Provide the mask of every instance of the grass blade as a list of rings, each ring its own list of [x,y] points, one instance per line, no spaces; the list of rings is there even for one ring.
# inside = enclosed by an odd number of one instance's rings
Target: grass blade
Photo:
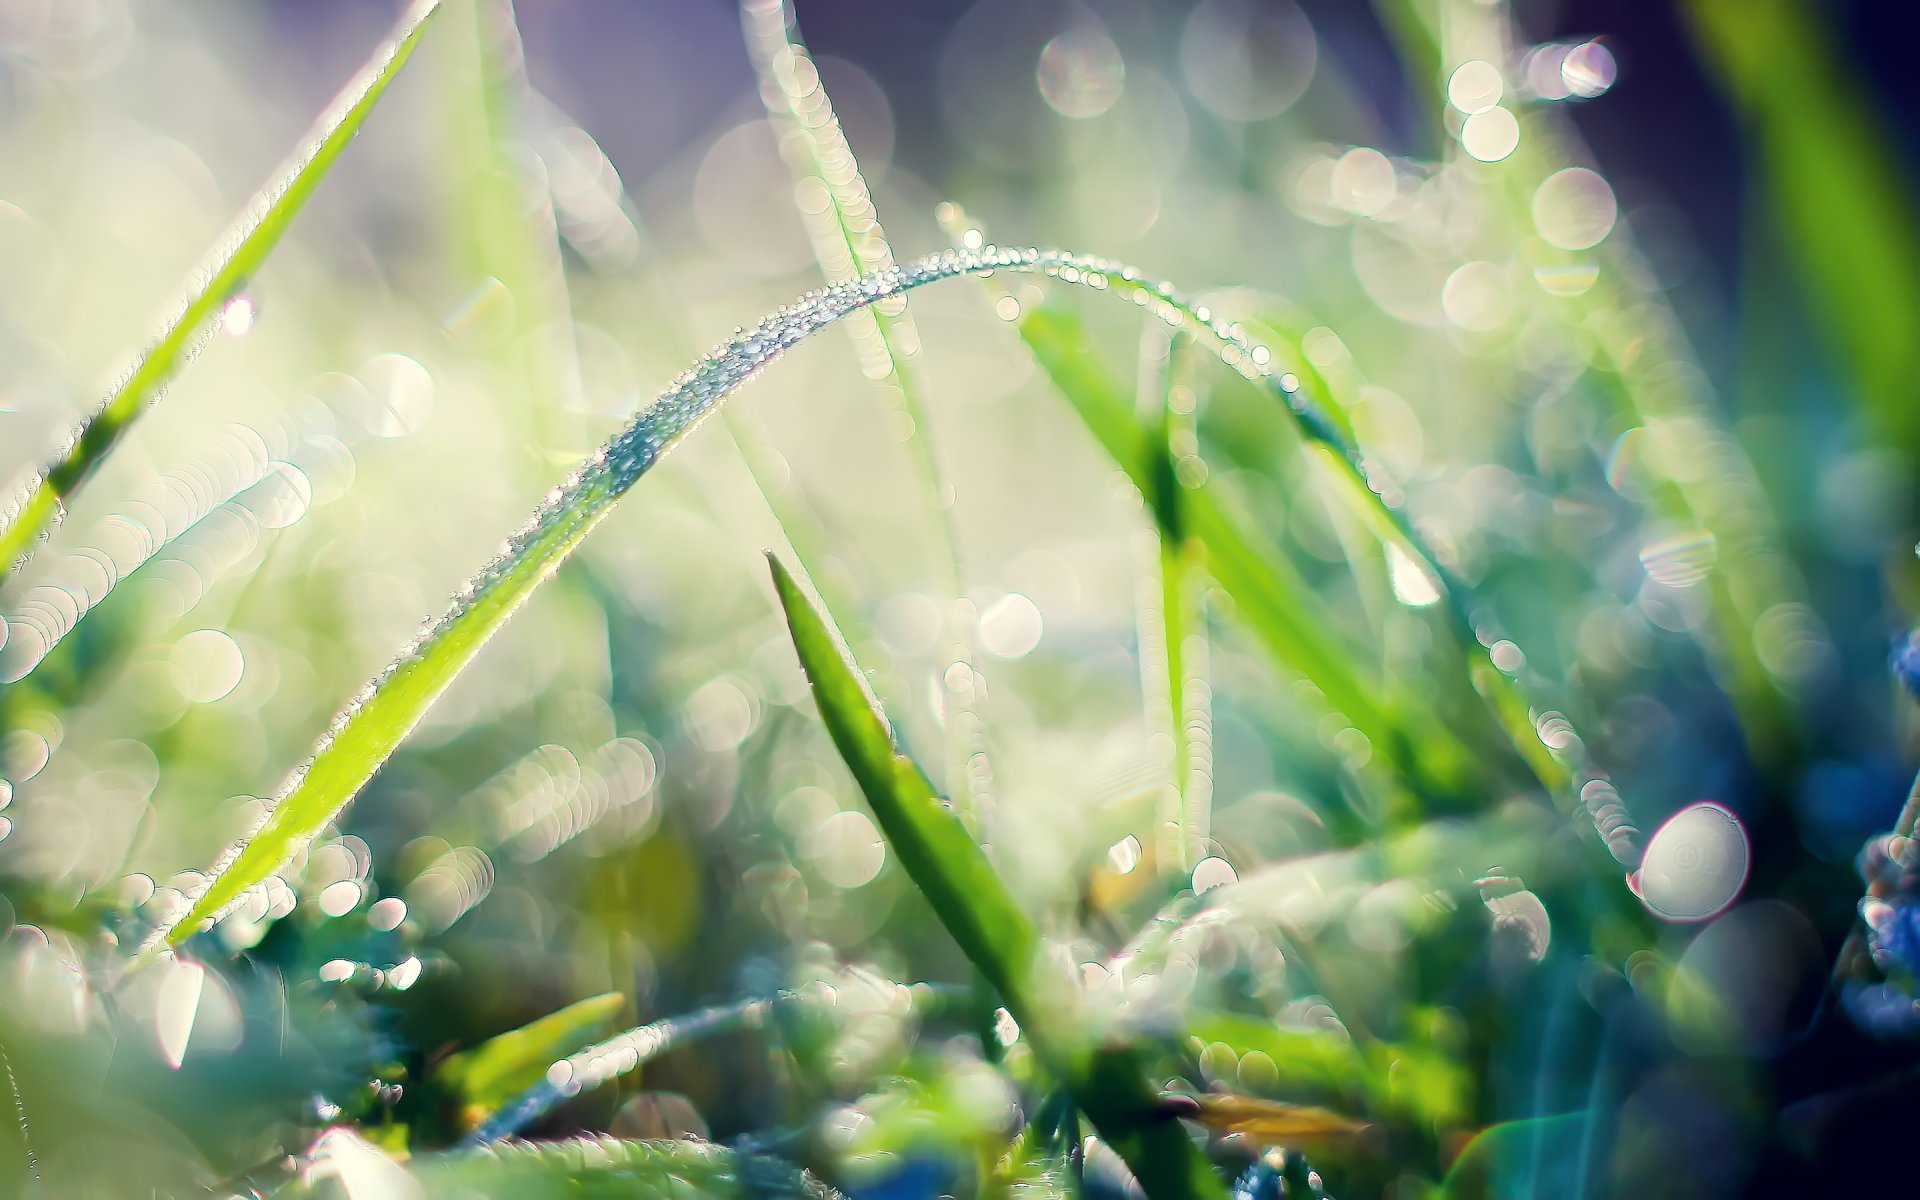
[[[481,1146],[508,1138],[569,1098],[636,1070],[681,1042],[759,1023],[771,1008],[772,1000],[755,1000],[713,1007],[686,1015],[647,1023],[560,1059],[557,1055],[541,1062],[523,1091],[502,1098],[504,1106],[481,1123],[467,1139],[467,1145]]]
[[[1073,1010],[1073,998],[1040,975],[1040,936],[954,811],[935,792],[921,768],[896,748],[889,725],[836,630],[777,559],[770,556],[774,584],[828,734],[865,796],[879,826],[901,864],[970,961],[992,985],[1051,1071],[1069,1083],[1077,1102],[1155,1200],[1220,1194],[1218,1183],[1180,1126],[1162,1113],[1146,1084],[1138,1055],[1128,1047],[1091,1045]]]
[[[435,1073],[458,1096],[464,1112],[474,1124],[543,1079],[549,1067],[609,1023],[625,1001],[618,993],[608,993],[579,1001],[444,1060]]]
[[[895,266],[895,258],[859,164],[800,34],[790,0],[741,0],[742,28],[769,115],[783,131],[782,148],[800,190],[822,193],[826,202],[817,212],[801,206],[817,260],[830,283],[856,279]],[[920,337],[907,306],[885,306],[855,315],[848,325],[864,369],[902,417],[926,509],[932,514],[945,577],[942,600],[943,680],[951,663],[965,664],[969,680],[976,661],[973,615],[962,602],[965,583],[948,479],[944,475],[933,438],[927,399],[930,389],[919,357]],[[982,742],[973,684],[944,684],[947,778],[966,809],[989,790],[990,767]]]
[[[660,457],[741,386],[790,348],[855,311],[931,283],[986,271],[1036,272],[1133,301],[1173,324],[1187,323],[1206,335],[1220,359],[1256,381],[1270,356],[1235,330],[1208,325],[1170,284],[1147,281],[1134,267],[1064,251],[989,247],[971,251],[949,251],[812,293],[739,334],[681,377],[556,490],[494,560],[467,583],[450,609],[371,682],[336,719],[309,762],[292,775],[259,827],[235,843],[212,869],[204,888],[183,911],[158,925],[141,954],[147,958],[163,945],[176,945],[279,869],[360,791],[466,665]]]
[[[420,0],[407,13],[392,36],[320,117],[302,142],[302,147],[253,198],[190,276],[190,284],[165,315],[159,335],[122,373],[97,411],[81,425],[70,445],[31,483],[10,514],[0,519],[0,583],[11,574],[64,512],[66,502],[106,458],[138,417],[152,404],[212,335],[221,306],[247,285],[416,49],[426,24],[439,6],[439,0]]]

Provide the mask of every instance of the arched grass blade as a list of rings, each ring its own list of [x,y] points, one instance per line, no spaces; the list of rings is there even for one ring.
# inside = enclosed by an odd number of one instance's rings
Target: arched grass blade
[[[413,53],[440,0],[418,0],[391,36],[314,124],[298,150],[251,200],[190,275],[188,285],[164,316],[159,334],[122,372],[97,411],[80,426],[69,446],[33,480],[8,515],[0,519],[0,582],[28,557],[37,542],[63,514],[66,502],[106,458],[138,417],[153,403],[213,334],[221,308],[251,279]]]
[[[548,497],[531,521],[462,589],[451,609],[376,677],[336,719],[309,762],[293,774],[259,827],[229,848],[187,910],[158,925],[143,952],[179,942],[240,899],[243,893],[278,870],[356,795],[481,648],[665,452],[749,379],[797,343],[855,311],[930,283],[985,271],[1038,272],[1097,291],[1126,298],[1172,323],[1191,323],[1223,361],[1252,379],[1265,381],[1261,366],[1271,357],[1236,331],[1206,324],[1170,284],[1149,280],[1125,264],[1054,250],[987,247],[973,251],[948,251],[810,294],[738,335],[680,378]]]
[[[1074,1011],[1077,994],[1046,986],[1039,971],[1041,948],[1038,932],[952,809],[937,795],[920,767],[896,748],[890,727],[839,634],[776,557],[769,557],[774,584],[825,726],[903,868],[972,963],[991,984],[1050,1070],[1065,1081],[1104,1139],[1118,1151],[1154,1200],[1219,1194],[1219,1185],[1183,1130],[1163,1113],[1147,1087],[1138,1055],[1126,1045],[1093,1045]]]

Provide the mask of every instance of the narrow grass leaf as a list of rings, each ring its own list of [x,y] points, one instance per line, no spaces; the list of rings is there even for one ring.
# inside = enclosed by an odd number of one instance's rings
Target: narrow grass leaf
[[[67,501],[111,452],[131,426],[215,332],[219,311],[253,277],[415,50],[429,19],[439,7],[439,0],[421,0],[410,9],[394,33],[312,127],[299,149],[252,199],[189,277],[189,284],[164,317],[158,336],[121,374],[96,412],[81,425],[68,447],[32,481],[10,514],[0,520],[0,582],[28,557],[38,540],[63,515]]]
[[[1219,1185],[1180,1127],[1163,1114],[1144,1082],[1143,1065],[1135,1049],[1119,1044],[1089,1046],[1066,997],[1043,985],[1037,971],[1041,952],[1039,934],[958,817],[936,793],[919,767],[897,749],[890,728],[839,634],[776,557],[769,557],[774,584],[826,729],[866,799],[895,856],[954,940],[992,986],[1048,1067],[1065,1080],[1103,1138],[1123,1157],[1150,1195],[1158,1200],[1218,1194]]]
[[[451,608],[369,683],[337,718],[306,765],[294,773],[258,827],[231,846],[208,875],[206,886],[183,911],[156,927],[141,956],[184,940],[282,867],[360,791],[457,675],[660,457],[741,386],[791,347],[850,313],[931,283],[986,271],[1036,272],[1131,301],[1172,323],[1195,322],[1221,360],[1255,380],[1268,356],[1235,330],[1205,325],[1171,284],[1152,282],[1125,264],[1061,251],[986,246],[978,251],[947,251],[812,293],[741,333],[682,376],[550,495],[531,520],[460,592]]]
[[[626,1001],[617,993],[608,993],[579,1001],[446,1059],[439,1066],[435,1075],[458,1097],[464,1112],[472,1115],[473,1124],[543,1080],[549,1068],[607,1025]]]

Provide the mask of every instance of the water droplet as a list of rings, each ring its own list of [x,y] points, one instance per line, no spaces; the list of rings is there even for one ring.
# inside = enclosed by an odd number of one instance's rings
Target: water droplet
[[[1651,838],[1635,878],[1636,890],[1649,910],[1666,919],[1687,922],[1705,920],[1726,908],[1737,896],[1747,877],[1750,855],[1747,836],[1738,817],[1721,805],[1703,801],[1684,808],[1661,826]]]

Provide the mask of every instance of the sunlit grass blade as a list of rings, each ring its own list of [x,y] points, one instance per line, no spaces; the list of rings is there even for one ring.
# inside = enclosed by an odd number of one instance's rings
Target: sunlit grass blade
[[[796,179],[801,212],[818,261],[830,284],[892,268],[896,260],[858,161],[800,33],[790,0],[741,0],[742,29],[768,111],[782,133],[782,149]],[[949,485],[933,439],[928,397],[931,390],[920,357],[921,338],[905,303],[858,313],[847,323],[864,368],[902,418],[925,507],[936,527],[938,564],[944,572],[942,604],[942,680],[969,680],[976,655],[972,612],[960,601],[966,585]],[[987,791],[987,764],[971,682],[944,682],[947,777],[964,806],[971,809],[977,791]],[[957,661],[969,670],[948,674],[945,667]]]
[[[1152,1198],[1217,1195],[1219,1186],[1183,1131],[1159,1110],[1134,1051],[1118,1045],[1089,1045],[1072,1009],[1076,996],[1042,975],[1040,936],[987,857],[917,765],[897,749],[889,726],[837,631],[776,558],[769,557],[775,586],[823,722],[901,865],[968,958],[993,987],[1049,1068],[1066,1082],[1102,1137],[1121,1154]]]
[[[138,354],[110,388],[102,405],[82,424],[69,446],[32,481],[11,512],[0,520],[0,583],[29,555],[40,537],[63,515],[67,501],[107,457],[137,418],[152,404],[213,333],[221,308],[249,282],[414,52],[429,19],[439,7],[439,0],[420,0],[407,13],[394,33],[312,127],[295,153],[254,197],[188,278],[188,285],[166,314],[156,339]]]
[[[434,1074],[458,1098],[468,1124],[474,1124],[542,1081],[549,1068],[610,1022],[626,1000],[615,992],[580,1001],[444,1059]]]
[[[1147,282],[1137,270],[1120,263],[1054,250],[987,247],[977,251],[948,251],[811,294],[740,334],[681,377],[559,487],[494,560],[467,583],[451,608],[369,684],[339,716],[307,765],[295,772],[258,828],[235,843],[215,866],[204,888],[182,912],[158,924],[146,949],[182,941],[280,868],[354,797],[497,630],[558,568],[610,509],[666,452],[737,389],[792,346],[852,312],[927,284],[984,271],[1040,272],[1093,290],[1127,298],[1171,322],[1192,322],[1223,361],[1257,380],[1265,352],[1236,331],[1204,325],[1171,284]]]
[[[1178,488],[1176,509],[1170,497],[1150,506],[1163,535],[1189,540],[1202,549],[1205,569],[1234,603],[1237,613],[1278,660],[1319,689],[1329,706],[1355,724],[1381,754],[1438,782],[1452,780],[1460,759],[1452,737],[1435,723],[1395,715],[1383,701],[1387,688],[1361,674],[1310,585],[1279,552],[1265,546],[1219,503],[1213,485]],[[1018,332],[1055,388],[1070,402],[1088,430],[1148,498],[1166,493],[1172,470],[1162,467],[1164,448],[1155,448],[1134,413],[1126,389],[1092,350],[1079,317],[1057,306],[1045,306],[1020,315]],[[1425,726],[1409,736],[1402,725]],[[1178,525],[1166,528],[1176,510]],[[1451,754],[1452,764],[1436,754]],[[1412,760],[1425,753],[1425,764]]]
[[[515,1134],[567,1099],[632,1072],[679,1044],[725,1031],[758,1024],[774,1003],[764,999],[718,1006],[642,1025],[562,1058],[557,1056],[541,1063],[531,1082],[515,1093],[475,1129],[466,1141],[475,1146],[496,1142]]]

